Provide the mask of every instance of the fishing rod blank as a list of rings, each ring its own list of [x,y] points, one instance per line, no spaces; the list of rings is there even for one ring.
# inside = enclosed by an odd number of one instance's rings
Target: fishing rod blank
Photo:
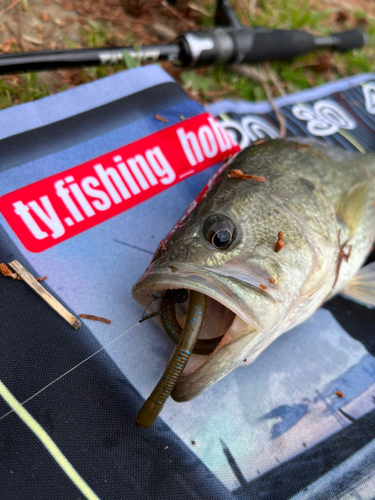
[[[161,60],[176,60],[179,56],[180,52],[180,48],[178,44],[169,44],[167,45],[152,45],[139,48],[131,47],[101,48],[77,49],[73,49],[29,52],[0,55],[0,74],[14,73],[43,70],[50,70],[62,68],[69,68],[83,66],[94,66],[118,64],[124,61],[124,53],[128,54],[136,60],[142,63],[146,63],[155,62]]]
[[[249,28],[224,27],[206,31],[199,31],[182,33],[175,43],[163,45],[152,45],[139,48],[134,47],[75,49],[5,54],[0,56],[0,74],[95,65],[93,66],[117,64],[123,62],[125,52],[141,63],[146,63],[169,60],[184,66],[195,66],[222,63],[228,64],[255,63],[288,59],[308,53],[317,48],[324,48],[332,50],[344,51],[362,47],[367,42],[367,36],[358,30],[353,30],[323,37],[316,37],[306,32],[295,30],[269,30],[262,28]]]

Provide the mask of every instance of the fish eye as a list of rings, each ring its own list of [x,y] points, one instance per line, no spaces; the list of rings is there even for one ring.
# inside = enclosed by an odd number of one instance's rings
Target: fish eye
[[[221,250],[225,250],[232,244],[235,239],[236,235],[236,228],[232,221],[228,219],[223,216],[209,216],[206,220],[203,226],[203,232],[206,240],[210,242],[216,249]]]

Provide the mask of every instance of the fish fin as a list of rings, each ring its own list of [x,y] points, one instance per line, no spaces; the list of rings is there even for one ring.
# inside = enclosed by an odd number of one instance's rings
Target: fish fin
[[[375,262],[373,262],[360,269],[357,274],[353,277],[341,291],[341,293],[347,296],[352,299],[363,303],[367,305],[375,306]]]
[[[350,236],[353,235],[361,223],[369,205],[370,181],[365,181],[356,184],[346,191],[341,198],[339,206],[335,214],[346,224],[350,232]]]

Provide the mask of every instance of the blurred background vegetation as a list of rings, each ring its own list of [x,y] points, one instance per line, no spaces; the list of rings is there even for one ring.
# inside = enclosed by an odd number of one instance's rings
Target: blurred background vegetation
[[[88,47],[143,45],[172,42],[181,31],[209,28],[213,26],[214,0],[204,0],[200,2],[182,0],[172,7],[167,1],[127,0],[0,0],[0,52],[5,53],[23,51]],[[356,28],[363,29],[369,36],[369,44],[362,49],[342,54],[320,51],[289,61],[262,65],[256,69],[262,74],[274,97],[304,89],[351,75],[375,71],[375,2],[367,0],[252,0],[232,0],[231,4],[243,25],[288,29],[300,29],[319,35]],[[5,76],[0,78],[0,109],[20,103],[34,100],[123,70],[134,64],[128,60],[122,64],[111,67],[94,67]],[[224,98],[242,98],[253,101],[266,99],[263,85],[227,67],[218,66],[196,69],[181,69],[167,62],[161,64],[185,89],[193,97],[201,102],[209,102]]]

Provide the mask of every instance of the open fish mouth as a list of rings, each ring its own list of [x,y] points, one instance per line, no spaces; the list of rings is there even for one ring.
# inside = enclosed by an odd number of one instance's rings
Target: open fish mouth
[[[179,262],[169,262],[151,270],[137,282],[133,289],[133,298],[145,308],[154,299],[149,308],[149,313],[161,310],[168,291],[179,290],[188,290],[190,297],[194,291],[203,295],[206,301],[203,321],[196,346],[212,345],[214,350],[205,354],[191,354],[188,361],[171,394],[175,401],[181,402],[193,399],[245,361],[250,361],[262,350],[268,332],[277,321],[278,305],[275,299],[260,289],[230,277],[222,276],[203,268]],[[173,314],[179,328],[183,328],[189,314],[188,300],[175,305]],[[166,314],[156,320],[163,326],[163,319],[169,320],[171,316]],[[213,345],[210,339],[222,337],[220,341]],[[170,326],[164,320],[164,328]]]

